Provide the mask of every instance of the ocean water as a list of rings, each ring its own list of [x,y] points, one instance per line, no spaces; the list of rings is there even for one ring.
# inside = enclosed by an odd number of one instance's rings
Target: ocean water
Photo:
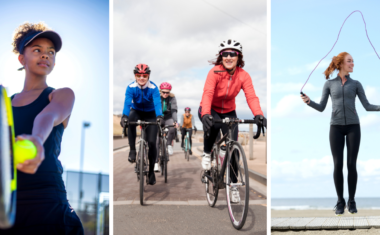
[[[337,202],[337,198],[285,198],[283,199],[279,198],[271,199],[271,209],[276,210],[307,210],[318,209],[322,210],[326,209],[330,209],[332,210],[335,206]],[[358,209],[380,209],[380,198],[355,198],[356,204]]]

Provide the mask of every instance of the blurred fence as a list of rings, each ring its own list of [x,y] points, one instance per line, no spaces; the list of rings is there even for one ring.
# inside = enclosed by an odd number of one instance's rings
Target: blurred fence
[[[74,171],[66,171],[66,186],[67,196],[70,204],[74,209],[81,220],[86,234],[87,235],[109,234],[109,200],[108,196],[109,190],[109,175],[98,173],[100,174]],[[82,174],[82,186],[80,186],[80,174]]]

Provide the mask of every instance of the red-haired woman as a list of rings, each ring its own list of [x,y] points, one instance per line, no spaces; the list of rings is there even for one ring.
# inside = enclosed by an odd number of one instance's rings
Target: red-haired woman
[[[334,162],[334,181],[338,199],[335,209],[335,215],[343,215],[346,205],[343,195],[343,187],[344,183],[343,174],[343,154],[345,142],[345,136],[347,141],[347,154],[348,184],[349,198],[347,204],[348,210],[350,214],[357,213],[355,200],[355,196],[357,181],[357,174],[356,165],[360,142],[360,128],[359,119],[355,107],[355,99],[357,95],[366,111],[380,111],[380,106],[376,105],[371,105],[366,98],[364,90],[360,82],[350,78],[349,73],[353,73],[354,62],[352,56],[346,52],[342,52],[338,56],[334,56],[331,63],[324,73],[327,80],[323,88],[322,97],[319,104],[311,100],[307,95],[301,96],[304,102],[309,106],[321,112],[325,109],[329,96],[331,96],[333,110],[330,125],[330,146]],[[336,70],[339,71],[336,78],[330,79],[330,75]]]

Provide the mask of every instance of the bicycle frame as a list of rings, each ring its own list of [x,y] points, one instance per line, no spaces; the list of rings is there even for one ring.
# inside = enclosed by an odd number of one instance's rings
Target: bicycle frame
[[[145,133],[146,125],[141,131],[141,137],[139,141],[138,140],[139,146],[139,154],[137,154],[136,165],[136,169],[137,169],[139,169],[140,161],[143,160],[143,163],[149,167],[148,160],[148,156],[144,156],[144,159],[141,159],[141,156],[143,153],[144,148],[147,148],[147,143],[145,139]],[[139,181],[139,172],[138,170],[136,171],[138,179]],[[144,174],[147,175],[148,171],[147,172],[145,169]],[[147,152],[148,154],[148,151]]]
[[[224,177],[227,166],[227,162],[231,162],[230,150],[230,146],[235,142],[229,138],[232,134],[232,130],[230,128],[228,132],[229,133],[226,133],[216,144],[215,142],[216,148],[217,153],[212,154],[215,149],[213,147],[211,154],[213,157],[214,155],[216,159],[216,165],[219,165],[219,157],[220,145],[221,145],[223,141],[227,140],[226,143],[226,153],[225,157],[223,161],[220,165],[221,165],[221,167],[218,171],[218,177],[217,181],[218,189],[224,189],[226,184],[230,186],[229,182],[224,182]],[[211,177],[209,176],[205,174],[206,177]],[[211,181],[212,179],[209,178]],[[212,158],[211,161],[213,160]],[[229,180],[228,178],[227,181]]]
[[[189,132],[191,130],[187,130],[186,128],[186,132],[185,145],[185,151],[189,150],[190,149],[191,149],[190,141]]]

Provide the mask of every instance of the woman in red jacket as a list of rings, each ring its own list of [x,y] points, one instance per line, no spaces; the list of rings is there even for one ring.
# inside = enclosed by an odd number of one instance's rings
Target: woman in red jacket
[[[228,130],[227,125],[217,124],[212,121],[216,119],[219,120],[228,117],[237,119],[235,98],[242,88],[245,94],[247,102],[256,120],[259,120],[262,116],[264,126],[266,126],[266,119],[263,117],[263,113],[260,106],[259,99],[256,95],[252,84],[252,80],[249,74],[243,70],[244,64],[242,50],[242,46],[238,41],[229,39],[219,44],[219,50],[216,61],[211,62],[215,65],[210,71],[207,77],[199,110],[199,117],[203,124],[203,129],[205,134],[204,143],[204,152],[202,156],[202,166],[205,171],[211,169],[210,155],[212,147],[221,128],[224,135]],[[238,127],[233,128],[233,139],[237,141],[238,133]],[[232,193],[232,199],[239,196]],[[209,137],[205,138],[207,133],[209,133]]]

